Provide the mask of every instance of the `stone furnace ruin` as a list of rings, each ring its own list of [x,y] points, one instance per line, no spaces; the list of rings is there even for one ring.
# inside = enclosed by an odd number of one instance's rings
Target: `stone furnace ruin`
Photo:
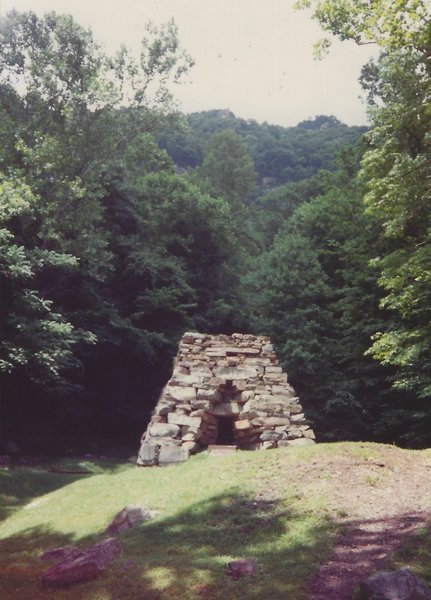
[[[172,376],[163,390],[147,429],[142,438],[138,461],[141,466],[161,465],[186,460],[191,453],[195,453],[214,445],[227,445],[246,450],[254,450],[315,443],[314,433],[307,423],[299,401],[280,366],[269,338],[245,334],[219,335],[209,335],[189,332],[184,334],[174,364]]]

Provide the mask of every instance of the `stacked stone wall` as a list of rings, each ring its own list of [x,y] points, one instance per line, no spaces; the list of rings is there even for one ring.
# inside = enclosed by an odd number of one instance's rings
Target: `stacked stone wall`
[[[185,461],[190,455],[219,442],[220,419],[225,418],[232,430],[232,443],[240,449],[253,450],[314,443],[315,436],[306,419],[298,399],[278,361],[272,345],[268,337],[245,334],[213,335],[189,332],[182,337],[174,364],[172,377],[164,389],[155,408],[149,425],[142,438],[138,464],[145,466]]]

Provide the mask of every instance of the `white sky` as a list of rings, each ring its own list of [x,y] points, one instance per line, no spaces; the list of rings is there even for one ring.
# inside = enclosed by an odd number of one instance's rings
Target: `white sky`
[[[12,8],[22,11],[31,10],[39,14],[52,10],[72,14],[81,25],[92,28],[96,39],[111,53],[123,43],[129,46],[137,46],[143,34],[144,24],[150,20],[156,23],[164,22],[173,17],[178,27],[182,45],[196,62],[188,77],[188,82],[176,87],[175,95],[184,113],[219,108],[230,108],[238,117],[287,126],[319,114],[333,115],[349,125],[366,124],[366,107],[359,97],[362,91],[357,81],[361,67],[376,50],[368,46],[358,47],[350,43],[335,43],[328,56],[322,61],[314,61],[312,44],[323,35],[317,24],[312,22],[308,12],[293,10],[293,0],[0,0],[0,10],[2,15]]]

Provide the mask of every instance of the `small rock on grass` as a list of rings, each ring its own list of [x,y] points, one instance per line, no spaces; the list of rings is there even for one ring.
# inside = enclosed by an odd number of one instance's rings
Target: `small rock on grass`
[[[228,563],[227,572],[228,575],[236,579],[248,575],[252,575],[257,573],[257,562],[253,559],[238,559]]]

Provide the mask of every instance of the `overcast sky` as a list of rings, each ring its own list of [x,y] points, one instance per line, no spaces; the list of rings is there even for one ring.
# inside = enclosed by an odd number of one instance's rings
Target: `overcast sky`
[[[81,25],[91,27],[97,40],[103,43],[110,53],[123,44],[136,47],[143,33],[144,24],[150,20],[159,24],[173,17],[178,27],[182,45],[194,59],[195,65],[188,77],[188,82],[177,87],[175,94],[183,111],[189,112],[219,108],[228,108],[242,118],[288,126],[319,114],[333,115],[349,125],[366,124],[366,107],[359,97],[362,91],[357,81],[361,67],[375,50],[370,46],[358,47],[350,43],[336,43],[328,56],[322,61],[313,60],[313,43],[322,36],[319,26],[311,21],[309,12],[293,10],[293,0],[0,0],[0,8],[2,15],[12,8],[40,13],[52,10],[72,14]]]

